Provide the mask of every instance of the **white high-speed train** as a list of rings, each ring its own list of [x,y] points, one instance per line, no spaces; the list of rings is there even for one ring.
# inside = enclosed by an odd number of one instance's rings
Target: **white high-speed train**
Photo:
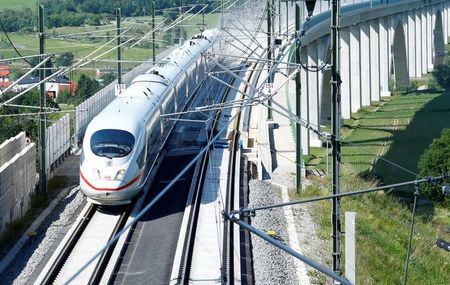
[[[200,54],[212,47],[217,37],[217,30],[208,30],[186,42],[145,73],[136,77],[125,91],[117,97],[100,113],[89,124],[85,133],[80,161],[80,182],[81,190],[91,202],[104,205],[117,205],[130,203],[132,199],[143,187],[147,169],[154,161],[168,135],[174,121],[160,119],[160,114],[177,112],[182,110],[188,100],[189,95],[204,77],[207,66],[206,59]]]

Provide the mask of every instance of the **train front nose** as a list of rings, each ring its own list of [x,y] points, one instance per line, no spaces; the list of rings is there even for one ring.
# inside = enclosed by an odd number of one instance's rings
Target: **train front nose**
[[[101,176],[101,179],[93,179],[96,177],[89,177],[93,180],[88,179],[80,170],[80,183],[82,192],[93,202],[97,204],[111,204],[109,205],[125,204],[130,202],[132,197],[136,195],[139,191],[142,178],[142,172],[129,179],[127,174],[123,171],[118,170],[115,179],[111,179],[112,176],[108,175]],[[117,179],[122,177],[122,180]]]

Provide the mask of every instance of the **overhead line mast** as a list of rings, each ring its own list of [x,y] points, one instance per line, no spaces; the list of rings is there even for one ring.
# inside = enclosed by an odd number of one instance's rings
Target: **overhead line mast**
[[[340,87],[341,81],[339,71],[339,41],[340,37],[339,26],[340,25],[339,18],[340,0],[332,0],[332,14],[331,31],[332,35],[331,39],[332,43],[332,59],[331,63],[332,81],[332,134],[331,138],[332,146],[332,154],[333,160],[332,164],[333,168],[332,191],[333,195],[336,195],[340,193],[340,171],[341,149],[340,127],[341,113],[341,98]],[[337,274],[341,275],[342,271],[341,266],[341,244],[340,201],[340,197],[333,197],[332,206],[332,225],[333,247],[333,271]]]
[[[45,82],[43,81],[46,76],[45,74],[46,70],[42,65],[39,70],[39,75],[41,83],[40,86],[40,161],[39,184],[39,192],[42,194],[47,195],[47,188],[46,165],[46,115],[45,111],[46,99]],[[42,5],[38,5],[39,21],[39,41],[40,57],[39,59],[41,64],[45,60],[47,60],[45,54],[45,45],[44,22],[44,9]]]
[[[116,14],[117,34],[117,59],[118,79],[117,83],[120,84],[122,84],[122,71],[121,52],[121,9],[117,7]]]
[[[153,42],[152,46],[152,50],[153,64],[157,63],[156,62],[156,56],[155,47],[156,43],[155,34],[155,1],[153,1],[152,4],[152,42]]]

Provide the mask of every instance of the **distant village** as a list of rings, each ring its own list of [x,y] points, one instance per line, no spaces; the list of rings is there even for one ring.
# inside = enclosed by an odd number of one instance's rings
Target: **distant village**
[[[74,95],[77,87],[75,81],[71,80],[65,76],[59,76],[45,82],[45,89],[49,97],[57,99],[60,93],[65,91],[69,91],[69,93],[72,97]],[[4,90],[15,82],[14,80],[11,80],[11,66],[4,64],[0,66],[0,91]],[[39,77],[35,76],[27,76],[18,81],[12,89],[11,88],[12,92],[19,92],[25,90],[30,87],[40,82]],[[96,80],[100,83],[103,81],[102,76],[109,73],[116,71],[115,69],[106,67],[104,68],[96,68]]]

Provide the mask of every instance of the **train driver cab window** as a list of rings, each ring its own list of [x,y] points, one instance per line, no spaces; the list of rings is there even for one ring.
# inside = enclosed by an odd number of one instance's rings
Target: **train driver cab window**
[[[130,133],[126,131],[122,130],[114,129],[105,129],[95,132],[92,136],[90,142],[92,151],[95,155],[103,157],[112,158],[123,157],[129,154],[132,150],[134,146],[135,140],[134,136]]]

